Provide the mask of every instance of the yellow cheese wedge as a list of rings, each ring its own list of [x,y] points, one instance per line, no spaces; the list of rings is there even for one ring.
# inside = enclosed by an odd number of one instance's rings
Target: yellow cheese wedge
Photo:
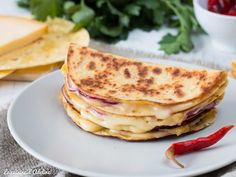
[[[60,19],[55,18],[46,22],[48,25],[48,33],[44,34],[41,38],[25,46],[18,49],[14,50],[14,52],[9,52],[3,55],[0,55],[0,70],[13,70],[34,67],[51,64],[64,61],[67,55],[67,50],[70,43],[75,43],[81,46],[88,46],[89,42],[89,34],[85,29],[81,29],[75,32],[71,32],[71,29],[73,29],[74,25],[72,22],[66,20]]]
[[[0,55],[21,47],[34,41],[38,39],[44,34],[47,32],[47,24],[30,19],[22,17],[6,16],[0,16]]]
[[[0,72],[0,79],[1,79],[9,75],[15,71],[13,70],[3,70],[1,71]]]

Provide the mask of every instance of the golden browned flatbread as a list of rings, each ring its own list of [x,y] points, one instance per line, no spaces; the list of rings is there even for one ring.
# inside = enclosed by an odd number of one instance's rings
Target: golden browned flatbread
[[[65,83],[70,83],[71,88],[79,90],[85,101],[90,105],[107,112],[121,115],[134,116],[155,116],[160,119],[165,119],[174,113],[187,110],[209,99],[220,91],[224,92],[227,82],[227,76],[226,72],[217,70],[191,69],[167,66],[141,62],[110,54],[104,53],[85,47],[77,47],[74,43],[69,47],[68,56],[65,64],[62,69],[65,77]],[[131,73],[130,77],[126,77],[125,71]],[[145,69],[145,73],[143,76],[140,72]],[[159,69],[159,74],[155,70]],[[182,95],[178,95],[180,91]]]
[[[69,48],[67,62],[68,73],[78,88],[86,94],[100,98],[115,101],[120,101],[124,100],[133,101],[139,101],[141,100],[163,104],[177,104],[193,100],[200,97],[205,94],[209,93],[209,91],[218,86],[227,75],[225,71],[216,70],[194,69],[187,69],[179,67],[167,66],[141,62],[118,56],[101,52],[85,47],[78,47],[72,44]]]

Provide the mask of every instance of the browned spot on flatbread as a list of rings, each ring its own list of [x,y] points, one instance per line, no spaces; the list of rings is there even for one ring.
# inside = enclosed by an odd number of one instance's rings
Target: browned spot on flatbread
[[[183,86],[184,85],[180,84],[177,83],[174,87],[176,88],[174,89],[182,88]]]
[[[89,91],[92,92],[95,90],[91,88],[90,87]]]
[[[159,86],[158,89],[159,90],[163,90],[161,91],[166,90],[173,88],[173,84],[163,84]]]
[[[137,91],[143,93],[144,95],[148,95],[146,94],[150,95],[159,94],[159,92],[157,90],[149,88],[145,85],[141,85],[137,84],[139,85],[129,84],[125,84],[121,89],[122,92],[126,92],[126,93],[134,91]]]
[[[170,101],[174,100],[171,98],[166,99],[169,101]]]
[[[132,85],[128,84],[124,84],[121,89],[122,92],[130,92],[135,89],[135,85],[131,84]]]
[[[15,61],[16,61],[20,58],[13,58],[10,60]]]
[[[142,66],[142,63],[140,62],[134,61],[130,62],[132,61],[128,61],[128,65],[133,65],[138,67]]]
[[[207,73],[208,72],[204,71],[200,73],[199,74],[199,80],[204,81],[207,79]]]
[[[95,62],[92,61],[91,60],[87,66],[89,70],[93,70],[96,69],[96,65]]]
[[[136,87],[135,89],[140,92],[144,94],[145,95],[153,95],[156,91],[153,89],[149,89],[145,87]]]
[[[190,72],[186,71],[180,76],[185,77],[189,79],[193,77],[193,74]]]
[[[166,88],[164,86],[160,86],[159,88],[160,90],[164,90]]]
[[[166,72],[171,72],[173,68],[171,67],[167,67],[165,68]]]
[[[90,55],[92,57],[97,57],[103,59],[103,55],[101,53],[91,52]]]
[[[112,65],[115,70],[118,71],[120,67],[120,64],[117,59],[113,58],[112,61]]]
[[[183,97],[184,95],[184,93],[182,89],[183,87],[183,85],[179,83],[175,83],[174,86],[174,94],[178,97]]]
[[[116,93],[116,90],[110,90],[108,91],[111,95],[112,94]]]
[[[173,77],[175,77],[179,76],[181,71],[179,71],[181,70],[177,68],[175,69],[174,69],[172,73],[171,73]]]
[[[80,55],[85,55],[89,53],[89,52],[86,47],[82,47],[79,51]]]
[[[138,82],[138,85],[142,84],[146,86],[147,87],[148,87],[152,84],[154,83],[154,79],[152,76],[151,78],[145,79],[140,79],[136,82]]]
[[[125,68],[124,73],[125,78],[127,78],[127,79],[131,77],[131,75],[128,69],[129,68]]]
[[[205,93],[206,93],[210,91],[212,87],[213,86],[215,85],[216,87],[216,83],[218,83],[220,79],[224,76],[225,73],[226,72],[222,71],[217,75],[218,76],[214,78],[214,80],[206,82],[207,78],[207,72],[205,71],[202,72],[204,73],[201,73],[199,77],[201,77],[198,79],[205,81],[204,84],[205,82],[205,84],[200,87],[200,88],[204,94]]]
[[[104,72],[100,72],[100,73],[95,74],[94,78],[97,80],[103,80],[107,78],[109,74],[109,73]]]
[[[181,88],[175,88],[174,94],[178,97],[183,97],[184,95],[184,93]]]
[[[141,77],[146,77],[148,73],[148,69],[145,65],[144,67],[139,65],[138,67],[137,65],[138,69],[138,75]]]
[[[88,86],[92,86],[94,82],[93,83],[93,79],[89,78],[87,79],[81,79],[81,84],[84,85]]]
[[[103,86],[102,82],[101,82],[97,80],[91,79],[93,78],[88,78],[86,79],[81,79],[81,85],[87,86],[91,88],[91,89],[95,88],[94,89],[98,88],[102,89],[103,87]]]
[[[207,86],[201,86],[201,88],[204,94],[205,93],[209,91],[209,87]]]
[[[158,75],[161,74],[162,71],[161,68],[155,67],[157,68],[155,68],[151,71],[154,71],[152,72]]]

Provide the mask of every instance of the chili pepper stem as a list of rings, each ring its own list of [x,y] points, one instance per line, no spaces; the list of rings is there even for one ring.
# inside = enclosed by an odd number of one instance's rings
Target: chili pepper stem
[[[215,144],[223,138],[227,133],[229,131],[235,126],[233,125],[228,125],[230,126],[225,126],[220,129],[214,133],[206,137],[202,137],[192,140],[188,140],[180,142],[175,143],[170,146],[167,150],[166,153],[166,157],[171,160],[175,162],[179,167],[184,168],[184,166],[179,162],[175,159],[175,155],[179,155],[195,151],[203,149],[211,146]]]
[[[165,153],[167,158],[171,160],[181,168],[185,168],[183,167],[185,166],[178,161],[177,160],[175,157],[173,150],[169,148],[166,152],[167,153]]]

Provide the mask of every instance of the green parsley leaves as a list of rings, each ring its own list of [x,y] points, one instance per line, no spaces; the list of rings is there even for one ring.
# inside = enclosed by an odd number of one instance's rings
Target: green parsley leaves
[[[83,27],[87,28],[91,36],[96,39],[104,40],[110,42],[115,42],[119,40],[127,38],[129,31],[135,28],[139,28],[148,31],[154,29],[158,30],[160,27],[165,26],[172,28],[176,28],[178,32],[175,35],[167,33],[159,42],[161,50],[168,54],[176,54],[182,51],[185,52],[189,52],[193,47],[191,39],[191,34],[196,31],[202,31],[194,15],[192,4],[192,0],[95,0],[97,1],[91,0],[18,0],[18,5],[24,8],[28,8],[37,20],[45,21],[47,17],[62,17],[72,21],[75,23],[74,31]]]

